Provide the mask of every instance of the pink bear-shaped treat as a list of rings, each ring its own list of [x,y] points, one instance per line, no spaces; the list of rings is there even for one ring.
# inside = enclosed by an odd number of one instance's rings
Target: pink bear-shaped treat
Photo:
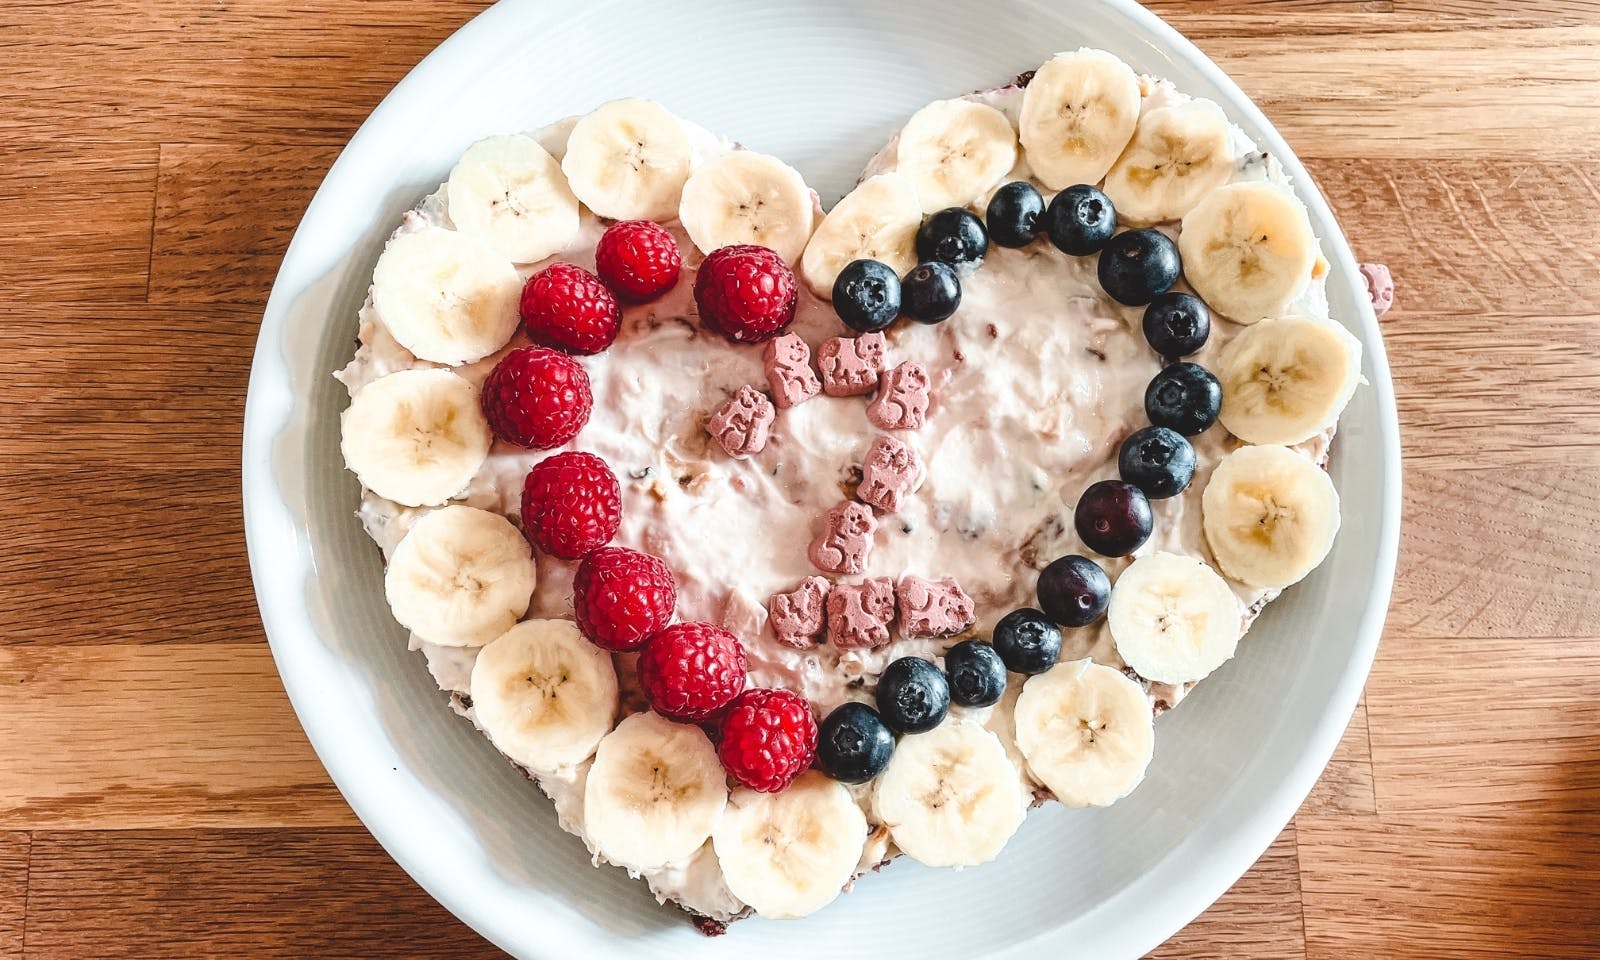
[[[839,397],[866,395],[876,387],[885,365],[886,341],[882,333],[874,332],[851,338],[834,337],[825,341],[819,351],[819,366],[821,371],[823,392],[830,396]]]
[[[884,430],[913,430],[923,426],[929,404],[930,380],[926,367],[921,362],[907,361],[898,365],[881,378],[877,395],[867,407],[867,418],[875,425]]]
[[[827,511],[824,517],[822,533],[809,545],[808,557],[818,569],[838,574],[858,574],[862,572],[870,555],[877,526],[876,519],[868,505],[855,501],[843,501]]]
[[[768,601],[769,620],[779,641],[797,649],[807,649],[817,644],[825,625],[825,601],[829,593],[829,582],[821,576],[811,576],[802,581],[797,588],[789,592],[774,593]]]
[[[975,618],[975,603],[959,586],[953,578],[930,580],[907,574],[897,583],[896,592],[901,622],[901,633],[908,638],[925,638],[945,636],[957,633],[971,625]]]
[[[795,334],[787,334],[768,342],[764,351],[764,369],[777,406],[781,408],[792,407],[818,394],[821,389],[820,381],[810,365],[811,351],[803,339]]]
[[[708,431],[731,457],[743,458],[761,451],[768,441],[770,427],[775,417],[774,405],[765,395],[749,385],[741,385],[733,396],[718,407],[710,416],[707,427]]]
[[[892,582],[888,577],[869,578],[859,584],[835,584],[827,599],[827,626],[829,639],[840,649],[849,649],[881,646],[889,642],[891,625],[895,617],[895,600]]]
[[[888,513],[898,512],[903,498],[916,490],[925,478],[925,469],[920,456],[915,449],[893,436],[883,434],[875,437],[867,452],[862,468],[862,478],[857,488],[857,495],[862,501]]]
[[[1381,317],[1392,307],[1395,290],[1394,282],[1390,270],[1384,263],[1361,263],[1358,268],[1365,281],[1376,316]]]

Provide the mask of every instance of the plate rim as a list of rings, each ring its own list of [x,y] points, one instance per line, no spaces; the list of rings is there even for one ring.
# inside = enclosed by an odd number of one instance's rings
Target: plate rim
[[[286,366],[278,352],[291,301],[306,284],[288,279],[307,272],[302,266],[305,226],[348,161],[354,144],[419,89],[440,81],[462,55],[514,17],[525,31],[530,19],[556,20],[560,5],[526,0],[500,0],[458,28],[406,74],[372,111],[343,148],[305,209],[283,258],[263,312],[248,383],[241,449],[241,488],[247,551],[258,608],[274,661],[297,718],[320,762],[364,827],[415,883],[474,931],[510,954],[526,956],[525,940],[511,936],[516,927],[479,908],[427,867],[422,849],[387,822],[375,796],[348,779],[334,732],[307,720],[315,716],[314,702],[329,693],[295,664],[290,625],[276,605],[296,595],[282,586],[267,557],[268,528],[296,527],[272,467],[273,446],[292,409]],[[1378,436],[1383,456],[1381,510],[1372,580],[1353,651],[1291,772],[1225,836],[1210,841],[1208,874],[1166,889],[1165,921],[1123,931],[1117,945],[1136,957],[1155,948],[1191,922],[1242,877],[1287,825],[1322,774],[1353,715],[1373,663],[1390,602],[1398,554],[1402,496],[1401,454],[1398,415],[1384,342],[1375,316],[1367,306],[1358,317],[1373,381]],[[1314,178],[1253,100],[1219,67],[1173,26],[1132,0],[1096,0],[1102,6],[1134,23],[1156,57],[1181,60],[1228,94],[1228,108],[1244,116],[1259,134],[1260,145],[1279,160],[1318,225],[1325,252],[1338,261],[1336,273],[1352,284],[1359,270],[1347,239]],[[1107,913],[1141,898],[1140,884],[1148,872],[1089,913]],[[1028,940],[1002,945],[992,957],[1019,957],[1035,949],[1052,933],[1044,931]],[[1170,857],[1199,841],[1192,832],[1169,853]],[[550,944],[551,958],[581,944]],[[1036,12],[1046,6],[1038,0],[1021,0]]]

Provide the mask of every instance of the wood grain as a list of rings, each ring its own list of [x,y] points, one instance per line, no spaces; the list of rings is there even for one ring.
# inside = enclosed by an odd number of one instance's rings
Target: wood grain
[[[1600,573],[1594,561],[1600,537],[1600,512],[1594,509],[1596,490],[1600,490],[1600,470],[1555,465],[1541,468],[1448,470],[1410,468],[1407,472],[1400,563],[1385,638],[1536,638],[1585,636],[1600,623]],[[1427,447],[1412,457],[1413,442],[1403,438],[1409,463],[1425,459]],[[1441,432],[1407,434],[1433,444],[1442,443]],[[1528,415],[1506,410],[1499,416],[1522,419]]]
[[[150,273],[149,299],[153,303],[239,303],[254,306],[264,302],[300,215],[339,151],[339,147],[262,146],[244,152],[232,145],[168,144],[161,149]]]
[[[260,639],[241,529],[237,468],[159,471],[135,468],[120,470],[110,483],[103,467],[68,464],[57,470],[0,470],[0,489],[16,492],[0,502],[0,529],[15,531],[0,554],[0,645],[23,643],[56,644],[250,642]],[[204,566],[205,576],[196,577],[197,564]]]
[[[1273,43],[1262,44],[1260,37],[1216,36],[1203,45],[1207,53],[1257,102],[1301,155],[1383,159],[1427,157],[1527,159],[1531,143],[1537,143],[1540,159],[1585,160],[1593,156],[1591,102],[1600,95],[1600,61],[1594,57],[1592,26],[1533,27],[1481,26],[1475,29],[1414,30],[1401,23],[1363,35],[1357,57],[1347,35],[1338,32],[1298,35],[1272,34]]]
[[[0,295],[0,687],[10,694],[0,717],[0,960],[102,957],[487,957],[500,955],[434,905],[362,831],[311,752],[284,697],[255,615],[237,508],[242,403],[260,309],[301,211],[342,144],[393,83],[445,36],[484,7],[484,0],[12,0],[0,10]],[[1402,553],[1388,628],[1364,703],[1298,818],[1232,892],[1154,955],[1163,958],[1587,958],[1600,955],[1600,510],[1600,3],[1589,0],[1153,0],[1151,7],[1201,44],[1262,106],[1308,164],[1360,257],[1388,262],[1399,280],[1398,306],[1384,325],[1402,418],[1406,465]]]
[[[0,424],[0,468],[12,475],[79,468],[106,473],[109,468],[172,473],[199,470],[238,471],[244,397],[260,309],[211,306],[151,307],[142,303],[99,304],[68,302],[50,306],[26,304],[8,306],[6,323],[0,325],[0,378],[21,402],[8,405]]]
[[[1412,459],[1415,467],[1498,468],[1520,474],[1527,465],[1591,474],[1600,464],[1600,364],[1600,316],[1569,318],[1539,317],[1535,327],[1524,314],[1425,314],[1412,320],[1408,312],[1399,316],[1386,341],[1393,344],[1394,367],[1403,367],[1404,387],[1397,390],[1402,413],[1402,427],[1438,440],[1418,449]],[[1446,344],[1422,328],[1431,322],[1434,332],[1446,325],[1461,338]],[[1542,406],[1508,405],[1511,397],[1540,396]]]
[[[1379,809],[1386,815],[1428,812],[1474,814],[1485,809],[1564,811],[1600,809],[1600,696],[1600,638],[1428,639],[1397,638],[1373,672],[1367,691],[1372,762],[1385,775],[1377,787]],[[1449,737],[1441,737],[1432,722],[1448,721]]]
[[[1415,313],[1416,325],[1432,331],[1445,323],[1485,315],[1503,324],[1518,317],[1579,317],[1600,313],[1600,292],[1591,284],[1571,281],[1600,272],[1600,219],[1593,214],[1600,194],[1600,164],[1591,161],[1551,162],[1539,157],[1507,160],[1412,158],[1391,161],[1314,158],[1307,163],[1359,255],[1382,262],[1408,264],[1397,300],[1404,312],[1388,320],[1388,330],[1402,329]]]
[[[0,833],[0,960],[20,960],[24,955],[24,931],[28,889],[30,856],[32,839],[31,834],[23,832]]]
[[[159,152],[155,143],[84,143],[17,140],[0,132],[0,221],[9,230],[7,243],[0,244],[0,276],[9,306],[19,301],[116,303],[143,302],[147,290],[154,189]],[[0,92],[0,131],[18,98]],[[5,86],[9,70],[0,72],[0,90]]]
[[[467,960],[505,956],[457,921],[406,877],[365,831],[358,827],[297,832],[276,830],[77,832],[38,832],[33,839],[35,863],[30,883],[36,904],[30,909],[26,957],[30,960],[192,960],[197,957],[304,958],[389,958]]]
[[[1358,822],[1299,817],[1297,832],[1307,960],[1347,960],[1352,957],[1500,960],[1507,957],[1594,960],[1600,950],[1600,832],[1594,806],[1586,814],[1554,813],[1524,808],[1473,815],[1403,815]]]
[[[103,646],[31,645],[0,648],[0,687],[11,694],[0,719],[0,829],[64,829],[113,830],[155,827],[352,825],[354,818],[311,750],[289,706],[264,642],[238,644]]]
[[[0,23],[15,40],[0,78],[0,141],[61,139],[134,143],[323,144],[343,143],[395,82],[443,39],[489,4],[479,0],[297,0],[291,4],[257,0],[197,3],[192,0],[10,0]]]

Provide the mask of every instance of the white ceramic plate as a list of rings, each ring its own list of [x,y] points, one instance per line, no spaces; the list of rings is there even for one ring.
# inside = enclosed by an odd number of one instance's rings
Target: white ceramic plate
[[[283,680],[312,744],[356,812],[397,861],[442,904],[518,958],[915,956],[921,959],[1068,955],[1099,960],[1142,955],[1197,915],[1246,870],[1288,821],[1329,759],[1362,689],[1385,616],[1396,552],[1400,495],[1397,422],[1384,350],[1349,249],[1328,208],[1287,146],[1243,94],[1191,44],[1131,1],[949,0],[695,0],[504,0],[446,41],[393,91],[351,141],[312,202],[286,256],[264,317],[250,384],[244,441],[244,502],[251,561],[262,615]],[[558,829],[550,804],[447,707],[383,603],[380,557],[354,518],[359,489],[339,459],[337,416],[347,397],[330,375],[354,350],[355,318],[383,240],[403,212],[437,185],[466,144],[486,133],[528,129],[622,95],[649,95],[702,125],[794,163],[831,205],[895,127],[926,101],[1000,84],[1059,50],[1098,45],[1196,95],[1211,97],[1282,162],[1298,184],[1331,265],[1332,310],[1364,341],[1366,380],[1343,418],[1332,471],[1344,501],[1344,527],[1328,563],[1267,610],[1235,658],[1159,724],[1155,762],[1136,794],[1105,811],[1072,811],[1053,803],[1034,813],[997,862],[966,872],[934,871],[902,859],[820,914],[799,923],[741,922],[720,940],[706,940],[617,869],[593,869],[580,842]]]

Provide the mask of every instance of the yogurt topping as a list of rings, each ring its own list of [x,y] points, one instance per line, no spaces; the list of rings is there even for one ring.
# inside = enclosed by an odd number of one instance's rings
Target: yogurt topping
[[[962,307],[937,327],[906,323],[888,331],[886,370],[912,360],[928,371],[930,401],[922,428],[894,435],[918,450],[927,472],[921,487],[881,522],[861,573],[835,578],[852,584],[879,577],[952,578],[972,598],[978,635],[1015,607],[1031,605],[1038,570],[1064,553],[1088,553],[1073,531],[1072,508],[1085,486],[1115,476],[1120,440],[1144,424],[1143,392],[1162,364],[1140,333],[1141,308],[1122,307],[1100,292],[1092,258],[1070,257],[1043,241],[1019,250],[992,246],[979,271],[964,278]],[[622,525],[615,542],[663,557],[678,581],[678,619],[718,621],[745,640],[751,686],[785,687],[807,696],[821,717],[846,700],[866,698],[861,686],[902,655],[936,657],[957,638],[901,638],[879,647],[801,649],[779,641],[767,621],[766,600],[818,574],[806,553],[827,510],[853,494],[864,456],[876,433],[865,398],[819,396],[777,410],[765,447],[735,460],[706,431],[707,417],[745,385],[767,385],[761,345],[733,345],[698,325],[692,298],[692,274],[701,259],[679,225],[668,223],[685,257],[683,280],[659,301],[626,308],[621,335],[605,353],[580,359],[591,379],[595,413],[571,446],[602,456],[622,484]],[[1152,503],[1156,531],[1138,554],[1167,550],[1213,562],[1201,529],[1200,496],[1212,468],[1237,443],[1219,425],[1193,439],[1199,466],[1186,493]],[[687,861],[645,874],[657,896],[724,920],[741,912],[708,846]],[[459,501],[516,518],[523,479],[533,464],[556,451],[527,451],[498,441]],[[370,298],[359,313],[360,348],[338,377],[352,391],[392,371],[433,365],[417,360],[393,339]],[[438,683],[470,718],[468,689],[474,649],[434,645],[413,635]],[[406,508],[364,490],[359,516],[386,558],[425,509]],[[571,618],[573,564],[539,555],[537,588],[528,616]],[[581,837],[585,764],[563,776],[539,778],[566,829]],[[845,332],[831,309],[802,287],[793,332],[813,348]],[[1063,660],[1084,657],[1122,667],[1105,624],[1068,632]],[[1235,127],[1237,179],[1285,179],[1278,166]],[[1030,792],[1034,792],[1005,720],[1019,683],[993,708],[971,711],[1000,736]],[[441,189],[406,215],[397,233],[451,224]],[[557,258],[592,270],[602,224],[585,209],[578,243]],[[1247,624],[1274,592],[1234,585],[1242,624]],[[1312,317],[1329,316],[1321,278],[1302,293],[1293,307]],[[1238,327],[1221,321],[1195,361],[1208,366]],[[1016,118],[1022,90],[1010,87],[976,96]],[[1164,82],[1151,82],[1144,110],[1188,99]],[[863,870],[892,855],[885,831],[876,829],[861,864]],[[504,351],[455,371],[480,385]],[[1149,690],[1158,709],[1176,705],[1184,690],[1155,683]],[[1315,460],[1324,460],[1331,431],[1301,446]],[[893,167],[893,141],[869,165],[868,174]],[[872,822],[867,786],[852,788]],[[632,663],[620,662],[624,691],[631,687]],[[558,141],[565,122],[534,135]],[[736,149],[707,137],[704,152]],[[505,350],[528,345],[520,330]],[[1127,560],[1108,560],[1113,577]],[[522,267],[524,277],[553,261]]]

